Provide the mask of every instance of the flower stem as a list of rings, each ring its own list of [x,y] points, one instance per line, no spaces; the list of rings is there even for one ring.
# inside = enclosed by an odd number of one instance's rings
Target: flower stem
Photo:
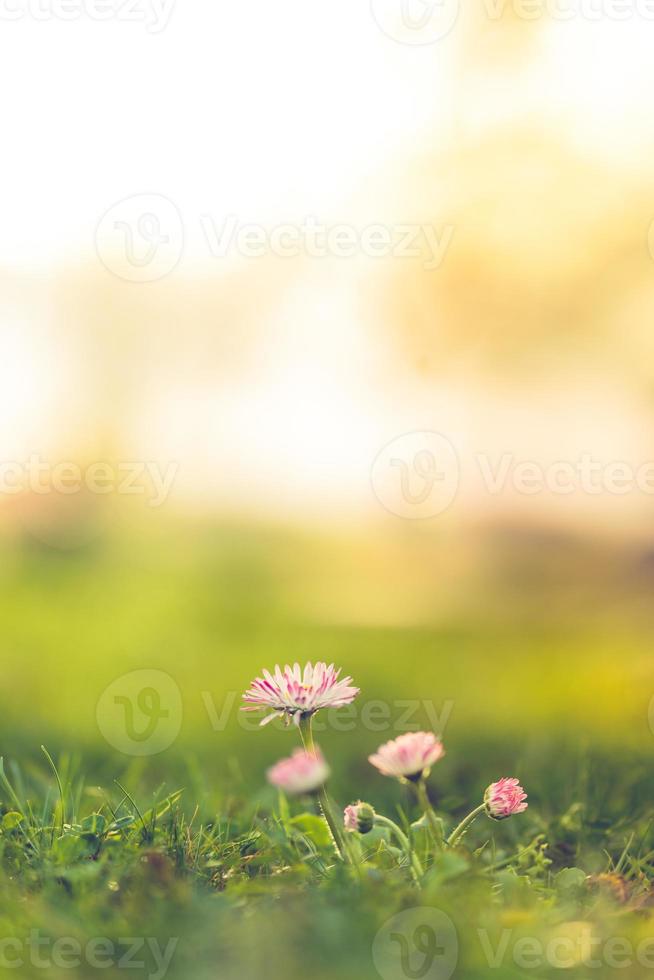
[[[340,827],[335,819],[327,793],[323,785],[317,792],[318,801],[321,812],[327,824],[337,852],[341,859],[349,863],[349,854]],[[300,734],[305,750],[311,752],[315,751],[315,745],[311,725],[311,715],[306,715],[301,717],[299,724]]]
[[[477,816],[485,810],[485,804],[482,803],[464,818],[458,826],[453,831],[448,838],[447,843],[449,846],[453,846],[466,832]]]
[[[442,826],[434,811],[428,796],[425,779],[421,777],[418,782],[414,784],[420,805],[427,819],[434,842],[440,850],[443,845],[443,833]]]
[[[416,884],[420,887],[420,879],[424,873],[421,864],[417,855],[411,846],[408,838],[397,824],[389,818],[379,814],[375,814],[375,824],[388,827],[393,832],[410,859],[412,875]]]

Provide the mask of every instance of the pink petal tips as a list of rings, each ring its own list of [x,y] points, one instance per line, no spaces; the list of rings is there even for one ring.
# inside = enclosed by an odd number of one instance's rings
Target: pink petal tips
[[[278,716],[299,722],[302,716],[310,716],[321,708],[338,707],[351,703],[359,692],[358,688],[351,686],[351,676],[339,681],[340,669],[319,661],[313,666],[309,661],[302,672],[299,664],[286,665],[283,670],[276,664],[274,674],[264,669],[262,677],[255,679],[243,696],[246,703],[242,710],[251,711],[267,708],[273,712],[261,721],[261,726]]]
[[[291,795],[297,795],[315,792],[322,787],[331,772],[319,748],[312,751],[297,748],[290,757],[283,759],[278,762],[267,771],[267,778],[270,783]]]
[[[375,816],[375,810],[368,804],[360,801],[355,804],[347,806],[344,811],[344,826],[347,831],[352,832],[357,832],[363,834],[370,832],[374,826]]]
[[[494,819],[500,820],[521,812],[527,809],[528,805],[525,801],[528,797],[516,778],[502,778],[491,785],[485,790],[484,799],[487,815]]]
[[[410,732],[382,745],[377,752],[369,757],[370,763],[374,766],[384,775],[397,778],[416,778],[428,773],[431,766],[445,754],[444,748],[442,744],[433,733],[419,732]]]

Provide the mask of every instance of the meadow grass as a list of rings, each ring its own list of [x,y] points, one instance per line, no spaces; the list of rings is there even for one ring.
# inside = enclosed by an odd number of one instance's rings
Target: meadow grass
[[[393,958],[379,962],[374,939],[396,915],[418,908],[437,909],[453,922],[457,939],[456,977],[557,976],[559,964],[522,956],[529,943],[573,945],[576,959],[563,965],[568,976],[646,976],[653,864],[652,775],[643,612],[598,615],[592,623],[560,606],[532,610],[529,619],[462,613],[412,623],[352,621],[351,606],[322,586],[311,596],[305,583],[316,555],[316,544],[295,539],[280,557],[283,536],[193,530],[137,543],[126,538],[69,555],[22,544],[7,548],[0,602],[4,624],[3,773],[0,779],[0,938],[15,940],[2,950],[4,970],[43,976],[31,950],[40,937],[50,976],[121,976],[134,960],[139,977],[379,977],[401,980],[425,962],[417,947],[405,972]],[[244,729],[237,710],[239,696],[262,667],[295,660],[333,659],[355,678],[362,705],[374,700],[388,705],[387,726],[373,731],[359,713],[317,735],[334,772],[329,788],[338,808],[362,797],[403,826],[425,872],[418,887],[393,837],[383,827],[351,841],[356,861],[348,867],[338,860],[323,822],[311,800],[287,800],[265,783],[265,768],[297,745],[297,733],[276,724],[265,730]],[[432,802],[449,831],[480,799],[486,784],[504,775],[518,776],[529,794],[529,810],[500,824],[480,817],[459,847],[442,852],[434,846],[412,794],[368,765],[367,755],[395,734],[406,701],[415,701],[409,724],[429,728],[432,708],[443,722],[447,755],[434,769],[429,783]],[[167,671],[180,689],[184,714],[175,740],[162,753],[138,758],[106,742],[97,726],[96,707],[106,687],[124,672],[143,668]],[[83,951],[75,968],[54,950],[56,939],[71,939],[69,952],[101,937],[113,944],[101,967]],[[410,918],[398,927],[408,944],[420,939],[421,922]],[[612,940],[630,944],[631,958],[622,953]],[[301,587],[306,599],[298,606],[291,601]],[[598,963],[588,966],[590,940]]]

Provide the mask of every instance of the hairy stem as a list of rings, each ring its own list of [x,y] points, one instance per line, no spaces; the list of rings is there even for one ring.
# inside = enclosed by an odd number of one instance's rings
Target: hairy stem
[[[375,824],[388,827],[393,833],[406,853],[410,860],[412,875],[416,884],[420,887],[420,880],[424,872],[421,864],[417,855],[411,846],[409,839],[395,822],[388,818],[379,814],[375,814]]]
[[[481,804],[465,817],[457,827],[453,831],[448,838],[447,843],[449,846],[453,846],[466,832],[477,816],[485,810],[485,805]]]
[[[443,834],[441,824],[434,811],[428,796],[425,779],[421,777],[418,782],[414,784],[420,805],[427,819],[432,836],[437,847],[441,849],[443,845]]]
[[[349,855],[341,829],[334,817],[330,802],[325,788],[321,787],[317,794],[320,810],[327,824],[337,852],[343,861],[349,862]],[[310,752],[315,752],[315,746],[311,724],[311,715],[301,717],[299,725],[300,735],[305,749]]]

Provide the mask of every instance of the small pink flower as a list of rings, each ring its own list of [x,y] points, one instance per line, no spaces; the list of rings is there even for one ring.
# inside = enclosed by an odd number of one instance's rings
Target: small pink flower
[[[338,707],[351,703],[359,692],[358,688],[350,686],[351,676],[339,681],[340,669],[319,661],[314,667],[309,661],[302,672],[299,664],[285,665],[283,672],[277,664],[273,675],[265,669],[261,678],[256,678],[243,696],[247,703],[242,710],[252,711],[264,708],[272,709],[272,713],[264,718],[260,724],[264,725],[277,716],[285,716],[299,724],[301,717],[311,715],[321,708]]]
[[[399,778],[417,778],[424,774],[427,775],[431,766],[445,754],[443,745],[432,732],[409,732],[380,746],[376,753],[369,757],[370,763],[374,766],[384,775]]]
[[[359,801],[358,803],[347,806],[344,811],[344,826],[347,831],[352,832],[358,832],[362,834],[370,832],[374,826],[375,814],[373,807],[366,803]]]
[[[525,801],[528,797],[516,778],[502,778],[491,785],[485,790],[484,799],[487,814],[494,819],[499,820],[504,819],[514,814],[520,813],[527,809],[528,805]]]
[[[319,748],[316,747],[314,751],[308,751],[299,748],[295,750],[291,756],[281,760],[267,770],[267,779],[271,784],[280,788],[290,795],[297,795],[314,792],[322,787],[331,772]]]

